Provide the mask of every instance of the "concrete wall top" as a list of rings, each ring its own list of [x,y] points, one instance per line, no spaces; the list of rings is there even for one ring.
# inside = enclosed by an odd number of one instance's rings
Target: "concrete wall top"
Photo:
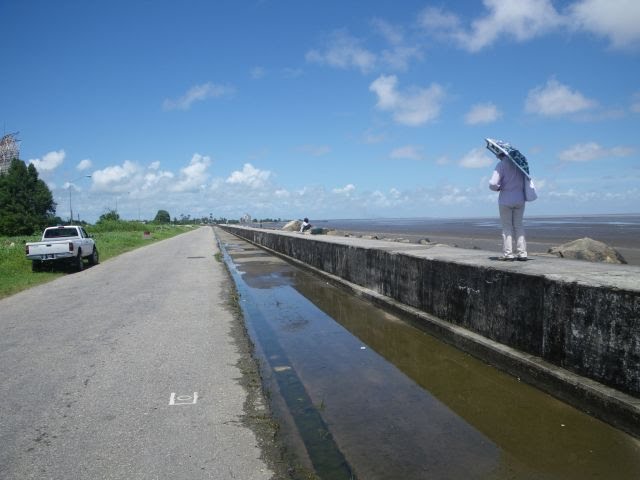
[[[553,281],[565,283],[575,283],[588,286],[640,292],[640,266],[608,264],[566,259],[556,257],[531,255],[528,262],[502,262],[496,260],[500,253],[481,250],[466,249],[437,244],[431,245],[411,244],[380,240],[326,235],[313,235],[277,230],[271,230],[234,226],[236,228],[306,239],[313,241],[332,243],[361,248],[382,250],[392,254],[402,254],[437,261],[489,268],[527,275],[540,276]]]

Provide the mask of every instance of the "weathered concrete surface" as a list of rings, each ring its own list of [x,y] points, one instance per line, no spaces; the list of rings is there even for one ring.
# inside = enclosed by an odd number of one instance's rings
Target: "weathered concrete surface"
[[[598,264],[538,256],[527,262],[497,262],[495,253],[442,246],[428,246],[344,237],[306,236],[295,233],[223,226],[226,230],[278,253],[367,290],[366,295],[423,317],[431,330],[449,341],[498,365],[607,420],[640,435],[640,267]]]

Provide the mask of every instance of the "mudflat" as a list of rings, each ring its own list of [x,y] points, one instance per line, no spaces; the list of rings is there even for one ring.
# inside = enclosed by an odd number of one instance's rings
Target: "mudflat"
[[[316,222],[317,226],[336,230],[338,235],[375,236],[380,239],[403,241],[417,243],[426,238],[432,243],[442,243],[463,248],[479,249],[495,252],[501,252],[501,226],[498,218],[473,218],[471,219],[375,219],[331,220]],[[640,215],[599,215],[601,216],[561,217],[525,217],[525,229],[529,254],[547,254],[549,248],[581,238],[587,237],[603,242],[617,250],[630,265],[640,265]]]

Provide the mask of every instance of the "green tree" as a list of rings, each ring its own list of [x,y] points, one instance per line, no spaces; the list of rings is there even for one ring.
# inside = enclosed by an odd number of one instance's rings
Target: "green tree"
[[[171,222],[171,218],[169,213],[165,210],[158,210],[158,211],[154,219],[155,224],[156,223],[160,223],[162,224]]]
[[[110,209],[112,210],[108,210],[99,217],[98,223],[112,222],[116,222],[120,220],[120,217],[116,210]]]
[[[50,224],[55,213],[56,204],[53,200],[52,194],[45,182],[39,179],[37,170],[32,163],[27,167],[23,160],[13,159],[8,171],[0,175],[0,234],[7,235],[30,235]]]

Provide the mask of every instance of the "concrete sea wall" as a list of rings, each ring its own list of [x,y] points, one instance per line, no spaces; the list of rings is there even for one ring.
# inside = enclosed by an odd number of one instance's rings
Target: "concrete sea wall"
[[[443,246],[417,245],[343,237],[313,235],[230,226],[221,226],[227,231],[343,282],[374,300],[402,310],[423,322],[426,329],[446,340],[572,403],[640,436],[640,267],[598,264],[537,256],[526,262],[497,262],[496,253]]]

